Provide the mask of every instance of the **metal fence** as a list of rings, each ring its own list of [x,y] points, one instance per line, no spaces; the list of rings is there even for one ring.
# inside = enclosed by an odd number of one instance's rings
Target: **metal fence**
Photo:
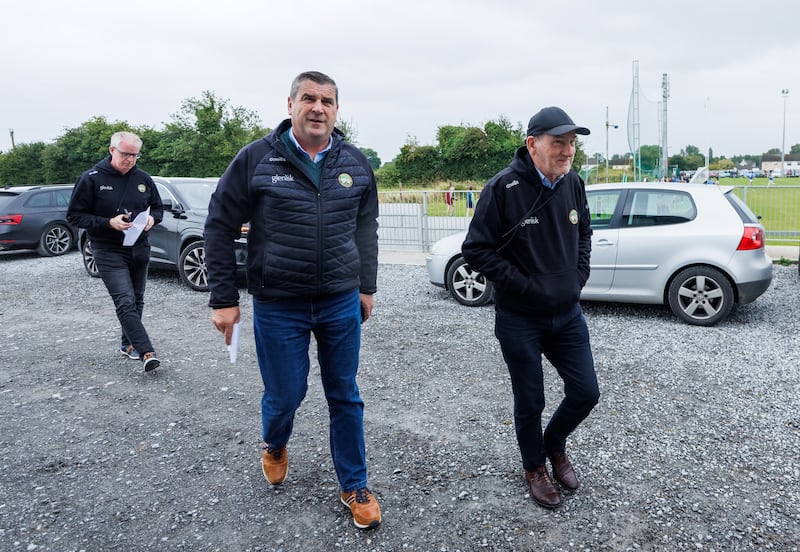
[[[445,200],[447,191],[403,191],[379,192],[379,240],[381,247],[391,249],[429,251],[432,244],[443,237],[467,229],[471,214],[467,207],[467,190],[453,191],[453,200],[450,213]],[[800,245],[800,186],[736,186],[734,190],[760,218],[766,230],[768,242],[772,245]],[[475,190],[474,199],[477,203],[479,192]]]

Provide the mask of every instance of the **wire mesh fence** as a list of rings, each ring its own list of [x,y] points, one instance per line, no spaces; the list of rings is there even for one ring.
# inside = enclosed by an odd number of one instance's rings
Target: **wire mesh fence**
[[[438,190],[418,190],[414,191],[399,191],[379,192],[379,238],[381,246],[396,249],[427,251],[437,240],[468,228],[469,222],[479,197],[479,191],[463,190],[446,191]],[[766,230],[767,240],[770,245],[800,245],[800,186],[783,186],[735,186],[734,190],[760,219]]]

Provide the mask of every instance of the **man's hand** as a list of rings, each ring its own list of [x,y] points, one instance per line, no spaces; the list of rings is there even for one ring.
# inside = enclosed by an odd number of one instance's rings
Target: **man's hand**
[[[360,301],[362,318],[362,322],[366,321],[371,315],[374,307],[375,300],[374,295],[368,294],[360,293]]]
[[[230,345],[234,325],[240,320],[240,309],[238,305],[233,307],[229,307],[216,309],[212,310],[211,320],[217,330],[224,334],[225,341],[226,345]]]
[[[129,214],[120,214],[115,217],[111,218],[109,222],[112,228],[119,231],[123,231],[129,229],[132,225],[129,219]]]

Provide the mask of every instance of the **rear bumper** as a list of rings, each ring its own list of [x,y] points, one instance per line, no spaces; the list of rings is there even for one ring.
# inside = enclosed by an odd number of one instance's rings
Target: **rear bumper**
[[[737,285],[738,299],[739,304],[744,304],[751,303],[765,292],[770,286],[772,279],[772,275],[771,272],[769,278],[752,282],[741,283]]]

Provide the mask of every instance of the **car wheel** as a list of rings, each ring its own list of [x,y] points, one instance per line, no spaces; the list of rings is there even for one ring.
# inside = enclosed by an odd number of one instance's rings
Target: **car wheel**
[[[188,245],[181,254],[178,268],[181,279],[188,287],[196,291],[208,291],[207,270],[205,260],[204,241],[197,241]]]
[[[712,326],[727,318],[733,306],[734,300],[733,288],[727,278],[718,270],[708,267],[692,267],[683,270],[675,276],[668,289],[668,299],[670,307],[677,317],[688,324],[703,326]]]
[[[84,243],[81,250],[84,267],[89,276],[96,278],[100,276],[96,263],[91,244],[91,242],[87,239]]]
[[[460,257],[452,263],[447,272],[447,286],[451,294],[460,304],[468,306],[482,306],[489,302],[492,298],[492,284],[479,272],[472,270],[463,259]]]
[[[74,245],[73,236],[70,230],[66,226],[59,224],[52,224],[47,226],[41,235],[37,251],[41,256],[60,256],[70,251]]]

